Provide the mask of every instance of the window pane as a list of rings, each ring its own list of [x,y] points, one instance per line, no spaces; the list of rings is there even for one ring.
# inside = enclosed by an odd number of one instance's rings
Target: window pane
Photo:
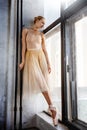
[[[78,112],[78,119],[83,120],[81,121],[87,122],[87,17],[85,17],[75,23],[75,32],[76,36],[75,34],[76,38],[76,66],[77,82],[77,102],[78,108],[77,106]]]
[[[51,64],[51,68],[52,70],[50,75],[50,79],[49,79],[52,97],[54,104],[58,109],[58,118],[61,118],[61,44],[60,37],[61,39],[60,34],[60,27],[58,27],[52,30],[52,31],[47,34],[46,35],[46,44],[48,52],[49,57]]]

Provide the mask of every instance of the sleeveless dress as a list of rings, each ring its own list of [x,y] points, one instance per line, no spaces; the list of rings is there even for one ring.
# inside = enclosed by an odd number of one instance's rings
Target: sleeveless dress
[[[27,49],[25,57],[25,63],[23,73],[23,97],[26,98],[32,96],[33,94],[42,92],[47,91],[49,90],[48,79],[48,71],[46,59],[44,53],[42,49],[41,43],[37,44],[39,43],[37,43],[35,48],[31,47],[31,42],[32,44],[32,47],[33,45],[34,44],[33,39],[33,34],[30,35],[28,37],[26,36],[27,41],[26,39],[27,48],[26,46]],[[41,34],[39,37],[40,37],[39,40],[41,40]],[[37,35],[36,38],[38,38],[38,37]]]

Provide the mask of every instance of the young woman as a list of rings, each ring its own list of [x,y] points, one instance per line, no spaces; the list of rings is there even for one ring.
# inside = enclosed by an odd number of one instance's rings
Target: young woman
[[[42,93],[46,100],[49,106],[49,110],[50,110],[53,121],[54,126],[58,125],[58,121],[56,117],[57,111],[56,113],[56,109],[53,105],[50,94],[48,84],[48,73],[52,72],[51,71],[50,63],[49,60],[47,52],[45,45],[45,39],[44,34],[40,32],[40,29],[44,26],[45,22],[45,18],[41,16],[38,16],[34,18],[34,24],[31,28],[27,29],[23,29],[22,34],[22,61],[19,65],[20,70],[24,69],[23,70],[23,86],[27,93],[42,92]]]

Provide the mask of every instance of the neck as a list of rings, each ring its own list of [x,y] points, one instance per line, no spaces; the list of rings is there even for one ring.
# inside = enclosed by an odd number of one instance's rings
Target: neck
[[[34,24],[32,27],[32,29],[35,31],[39,31],[39,27],[38,29]]]

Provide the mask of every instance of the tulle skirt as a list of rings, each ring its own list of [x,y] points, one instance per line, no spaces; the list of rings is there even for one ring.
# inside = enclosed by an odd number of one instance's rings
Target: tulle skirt
[[[48,71],[46,59],[43,51],[41,50],[43,49],[37,49],[33,50],[28,50],[26,53],[25,60],[25,64],[23,72],[23,97],[30,96],[35,93],[41,93],[39,92],[49,91],[48,76]]]

